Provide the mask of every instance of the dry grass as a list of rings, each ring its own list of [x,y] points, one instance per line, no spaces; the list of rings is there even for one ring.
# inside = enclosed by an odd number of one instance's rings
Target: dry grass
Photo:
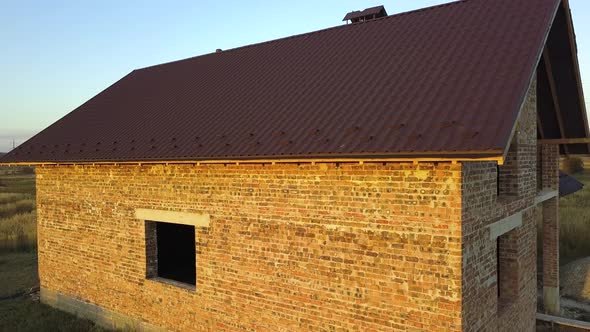
[[[0,182],[3,184],[0,187],[0,193],[23,193],[28,194],[33,196],[36,194],[35,187],[35,179],[34,175],[0,175]]]
[[[26,194],[18,193],[0,193],[0,204],[10,203],[18,201],[23,199],[27,197],[27,195]]]
[[[33,211],[25,214],[18,214],[8,218],[3,219],[0,225],[0,239],[4,239],[17,238],[21,234],[25,234],[36,233],[36,215]]]
[[[36,224],[35,178],[29,175],[11,175],[9,176],[0,176],[5,186],[0,187],[0,219],[0,252],[15,251],[23,251],[34,250],[36,247]]]
[[[11,217],[0,220],[0,251],[23,251],[35,249],[37,240],[36,223],[36,212],[30,212],[23,214],[16,214]]]
[[[37,268],[36,236],[35,189],[35,177],[28,175],[3,175],[0,168],[0,180],[3,184],[0,188],[0,297],[14,294],[38,285]],[[108,331],[87,320],[78,319],[74,316],[52,308],[27,298],[18,298],[10,300],[0,300],[0,331],[60,331],[64,332],[75,331]]]
[[[590,170],[586,170],[582,173],[573,176],[585,184],[585,188],[578,192],[560,199],[560,255],[564,264],[574,259],[590,256]]]
[[[35,209],[36,203],[34,199],[30,198],[26,198],[15,202],[2,204],[0,206],[0,218],[9,218],[17,214],[28,213]]]

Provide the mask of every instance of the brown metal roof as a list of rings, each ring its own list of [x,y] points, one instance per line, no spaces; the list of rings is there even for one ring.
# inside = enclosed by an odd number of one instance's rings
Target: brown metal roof
[[[511,130],[535,69],[559,1],[555,0],[467,0],[354,24],[342,26],[141,69],[132,72],[4,157],[1,162],[50,162],[243,159],[333,156],[470,156],[499,155],[507,145]]]

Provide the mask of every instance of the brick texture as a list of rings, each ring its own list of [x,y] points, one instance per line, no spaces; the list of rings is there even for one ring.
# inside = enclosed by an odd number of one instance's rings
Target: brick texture
[[[555,287],[559,287],[559,199],[555,198],[543,202],[542,207],[543,250],[542,254],[543,268],[543,275],[542,280],[544,286]],[[541,155],[541,177],[543,182],[542,187],[544,189],[558,190],[559,180],[559,154],[558,145],[540,145]]]
[[[182,331],[273,331],[404,330],[459,331],[461,326],[461,164],[441,163],[396,163],[392,164],[242,165],[64,166],[38,167],[39,267],[42,288],[91,303],[149,324]],[[159,209],[211,214],[210,228],[197,228],[196,242],[197,278],[196,290],[185,289],[145,278],[154,271],[146,271],[146,244],[146,222],[134,218],[135,208]]]
[[[554,198],[542,203],[543,229],[543,285],[551,287],[559,287],[559,233],[558,210],[558,198]]]

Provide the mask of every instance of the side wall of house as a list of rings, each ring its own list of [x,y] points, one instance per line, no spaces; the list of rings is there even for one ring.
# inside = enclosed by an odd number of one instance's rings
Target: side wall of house
[[[499,168],[499,191],[496,162],[469,162],[463,164],[463,197],[462,201],[463,217],[463,306],[464,310],[463,323],[466,331],[535,331],[536,295],[536,228],[535,217],[538,207],[534,206],[537,192],[536,93],[536,82],[532,82],[517,125],[505,164]]]
[[[94,318],[109,326],[161,327],[176,330],[224,331],[364,330],[401,330],[461,331],[462,264],[461,259],[461,164],[441,163],[392,163],[388,164],[318,164],[234,165],[50,166],[37,168],[39,236],[39,269],[43,300],[64,309]],[[145,222],[134,217],[137,208],[189,212],[210,215],[209,226],[196,229],[196,290],[190,290],[146,278]],[[473,165],[465,179],[472,184]]]

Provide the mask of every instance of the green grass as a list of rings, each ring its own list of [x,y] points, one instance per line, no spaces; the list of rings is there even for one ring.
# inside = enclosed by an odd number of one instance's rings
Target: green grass
[[[108,331],[96,325],[88,320],[80,319],[75,316],[54,309],[48,306],[33,300],[26,298],[19,298],[19,299],[7,301],[0,301],[0,331],[13,332],[11,331],[28,332],[84,332],[88,331],[93,332],[97,332]]]
[[[560,207],[559,211],[560,217],[560,255],[562,263],[566,263],[575,259],[590,256],[590,170],[585,170],[584,172],[572,175],[578,180],[585,184],[585,187],[580,191],[560,199]]]
[[[0,254],[0,300],[0,332],[9,331],[39,331],[43,332],[64,331],[62,332],[87,331],[101,332],[106,330],[97,326],[92,322],[55,309],[41,303],[28,296],[19,297],[10,299],[1,299],[30,290],[34,287],[38,287],[37,262],[36,252],[28,252],[24,253],[8,253]]]
[[[0,280],[3,280],[0,284],[0,299],[35,287],[39,285],[37,270],[37,257],[36,252],[25,252],[23,253],[6,253],[0,255]]]

